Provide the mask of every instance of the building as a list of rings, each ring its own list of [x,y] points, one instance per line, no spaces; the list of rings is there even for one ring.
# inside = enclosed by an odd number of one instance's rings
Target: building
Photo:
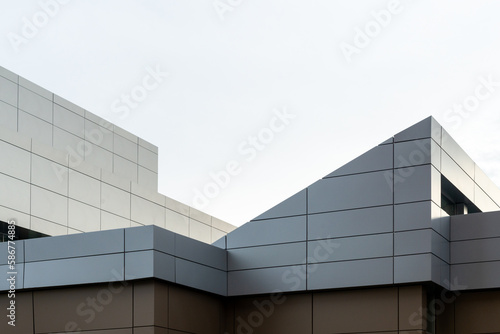
[[[1,196],[0,218],[9,237],[9,220],[16,220],[19,240],[15,241],[16,267],[9,268],[8,243],[0,243],[0,274],[9,279],[0,281],[0,308],[10,315],[14,299],[15,327],[8,324],[12,317],[0,322],[0,333],[62,333],[79,332],[88,334],[205,333],[209,334],[270,333],[365,333],[393,334],[452,333],[500,333],[500,191],[439,124],[430,117],[404,130],[235,230],[230,225],[156,193],[156,148],[115,126],[106,126],[95,116],[3,69],[0,87],[2,122],[13,131],[0,134],[0,151],[14,163],[0,166],[0,183],[5,190]],[[95,146],[99,140],[74,134],[82,129],[74,126],[78,115],[78,123],[112,137],[112,146],[103,139],[96,151],[108,155],[107,165],[90,154],[77,161],[66,148],[88,140]],[[91,193],[90,179],[100,191],[98,202]],[[95,216],[83,209],[83,204],[95,208]],[[36,122],[49,124],[44,131]],[[50,142],[45,132],[52,130]],[[6,121],[15,114],[17,121]]]

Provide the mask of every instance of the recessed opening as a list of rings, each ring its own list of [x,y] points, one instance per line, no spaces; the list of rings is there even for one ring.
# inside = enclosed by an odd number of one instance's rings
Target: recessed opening
[[[441,174],[441,208],[449,215],[460,215],[464,214],[482,212],[479,208],[456,187],[445,177]]]
[[[48,235],[33,231],[19,226],[15,226],[15,229],[14,240],[21,240],[35,238],[44,237],[48,236]],[[0,242],[6,242],[10,240],[8,237],[9,236],[8,231],[9,231],[8,226],[10,224],[0,221]]]

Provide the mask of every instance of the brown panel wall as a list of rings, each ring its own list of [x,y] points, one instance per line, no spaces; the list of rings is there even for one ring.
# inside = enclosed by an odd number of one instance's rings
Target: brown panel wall
[[[312,294],[284,295],[271,295],[265,296],[240,298],[235,302],[234,321],[233,333],[273,334],[277,333],[302,334],[312,333]]]
[[[500,293],[499,289],[494,291],[474,292],[464,292],[458,297],[455,303],[455,333],[458,334],[483,333],[500,333]]]
[[[426,328],[426,302],[425,289],[421,286],[408,286],[399,288],[399,330],[422,330]]]
[[[394,331],[398,331],[398,288],[379,288],[377,289],[370,289],[326,292],[314,293],[313,307],[314,311],[314,334],[346,333]]]
[[[179,286],[171,285],[169,291],[169,295],[168,320],[170,329],[196,334],[218,334],[221,332],[224,315],[223,299],[222,298],[192,289],[183,288]]]
[[[32,292],[15,292],[15,298],[11,299],[8,298],[8,294],[0,294],[0,329],[0,333],[24,334],[29,333],[33,333],[33,323]],[[10,307],[10,301],[15,300],[15,327],[9,325],[7,321],[12,321],[7,316],[11,312],[6,308]]]
[[[115,329],[132,327],[132,284],[124,286],[119,283],[113,283],[48,290],[37,291],[33,292],[35,316],[35,333],[63,332],[68,331],[91,330]]]

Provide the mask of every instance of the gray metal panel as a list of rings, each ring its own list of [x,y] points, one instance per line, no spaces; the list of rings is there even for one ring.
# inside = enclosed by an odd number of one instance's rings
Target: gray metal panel
[[[394,257],[394,284],[402,283],[423,282],[432,281],[432,254],[428,253],[426,254],[400,256]]]
[[[19,110],[18,113],[18,132],[23,135],[37,140],[42,143],[47,145],[52,146],[52,125],[49,123],[26,112]]]
[[[155,172],[158,172],[158,154],[156,154],[149,150],[141,146],[139,146],[138,151],[138,163],[142,166],[151,170]]]
[[[498,223],[500,220],[500,211],[495,212],[479,213],[464,215],[451,216],[451,240],[453,241],[473,239],[481,238],[500,237],[500,224]]]
[[[63,225],[67,225],[68,213],[68,197],[31,185],[31,215]]]
[[[395,169],[394,188],[394,199],[395,203],[402,203],[419,201],[430,200],[432,199],[432,189],[438,185],[432,184],[432,171],[433,167],[430,165],[424,165],[422,166],[415,166],[399,169]]]
[[[432,281],[437,284],[438,284],[447,289],[449,289],[450,283],[450,265],[439,258],[433,255],[432,254],[431,263],[431,268],[432,266],[431,273]]]
[[[500,205],[500,189],[476,164],[475,169],[475,177],[474,179],[477,185],[482,188],[489,197],[493,200],[494,200],[497,205]]]
[[[394,225],[395,231],[399,231],[419,229],[432,227],[432,222],[431,218],[432,212],[432,206],[434,204],[430,201],[426,201],[424,202],[418,202],[395,205],[394,208]]]
[[[385,206],[328,213],[308,215],[308,236],[309,240],[359,235],[392,232],[393,228],[393,207],[392,206]]]
[[[457,278],[457,280],[460,285],[460,290],[484,289],[499,288],[500,286],[500,261],[493,262],[489,262],[465,264],[453,265],[451,267],[451,271],[450,278]]]
[[[1,76],[10,80],[16,83],[18,82],[18,75],[10,71],[5,68],[0,66],[0,76]]]
[[[94,206],[100,209],[100,195],[101,185],[99,180],[73,170],[74,169],[69,169],[69,186],[68,190],[69,194],[69,197],[83,202]]]
[[[101,209],[129,219],[130,219],[130,193],[122,190],[116,187],[103,183],[101,183]]]
[[[133,142],[115,133],[114,136],[114,141],[113,152],[123,157],[136,163],[138,162],[138,146],[137,142]],[[116,132],[116,126],[115,129]]]
[[[0,163],[0,172],[27,182],[30,182],[30,162],[31,156],[30,152],[22,149],[16,146],[10,144],[0,140],[0,153],[3,157],[8,158],[8,163]]]
[[[433,138],[437,143],[441,143],[441,127],[437,121],[431,116],[423,120],[400,132],[394,136],[394,141],[397,142],[426,138]]]
[[[49,100],[21,86],[19,88],[19,109],[29,113],[47,122],[52,123],[52,117],[53,113],[52,106],[52,101]]]
[[[19,211],[26,213],[30,213],[30,187],[29,183],[8,176],[0,173],[0,182],[2,189],[0,193],[0,202],[2,206]],[[16,218],[14,217],[1,217],[4,219]]]
[[[43,188],[59,193],[59,194],[67,196],[68,186],[68,167],[59,164],[34,154],[33,153],[31,161],[31,179],[32,183]]]
[[[4,127],[5,128],[14,132],[17,132],[18,126],[17,108],[6,103],[2,101],[0,101],[0,126]]]
[[[306,265],[298,265],[294,266],[278,267],[261,269],[238,271],[233,271],[228,273],[228,296],[242,295],[259,294],[277,292],[302,291],[306,289]]]
[[[165,210],[164,206],[161,206],[155,203],[134,195],[131,195],[131,220],[144,224],[152,224],[160,226],[165,228],[165,218],[166,220]]]
[[[432,230],[431,237],[431,252],[440,259],[448,263],[450,262],[450,242],[442,236],[436,232]]]
[[[470,200],[474,202],[474,182],[472,178],[464,172],[464,171],[456,162],[452,160],[449,155],[443,152],[442,157],[442,166],[441,171],[444,177],[445,177],[454,185]]]
[[[175,233],[161,228],[160,227],[149,225],[151,226],[146,226],[134,227],[125,229],[125,251],[147,250],[154,249],[165,253],[175,255]]]
[[[426,229],[424,230],[420,230],[401,232],[396,232],[394,235],[394,255],[404,255],[424,253],[430,253],[432,249],[431,247],[432,237],[432,229]]]
[[[384,145],[375,147],[358,157],[326,176],[326,177],[330,177],[353,174],[390,169],[393,169],[393,145]]]
[[[252,220],[260,220],[272,218],[292,216],[299,215],[303,215],[307,214],[306,209],[307,193],[307,189],[304,189],[287,199],[255,218]]]
[[[177,258],[175,260],[175,265],[176,283],[187,286],[225,296],[227,293],[227,277],[226,272]]]
[[[53,237],[30,239],[25,241],[25,254],[26,262],[86,256],[124,252],[124,229],[117,230],[102,231]]]
[[[392,204],[393,195],[392,194],[392,184],[387,177],[387,172],[374,172],[369,173],[337,177],[320,180],[308,187],[308,213],[316,213],[341,210]]]
[[[125,252],[125,280],[129,280],[154,277],[154,271],[155,267],[154,260],[154,250],[146,250],[148,251],[143,251]],[[175,271],[175,265],[174,268]]]
[[[110,129],[100,126],[89,120],[85,118],[85,139],[95,145],[97,145],[107,150],[112,151],[113,149],[113,133]]]
[[[453,242],[451,244],[451,264],[457,264],[473,262],[496,261],[500,261],[500,238],[493,238]]]
[[[0,101],[2,101],[11,105],[17,107],[18,91],[18,85],[15,83],[2,77],[0,77]]]
[[[395,168],[400,168],[404,167],[428,164],[433,164],[439,171],[440,167],[440,158],[441,150],[437,143],[429,137],[428,139],[424,139],[412,141],[396,143],[394,150],[394,164]]]
[[[393,256],[393,233],[382,234],[333,239],[314,241],[308,242],[308,264],[315,263],[351,260]]]
[[[305,264],[306,260],[306,242],[301,242],[299,243],[295,243],[256,247],[233,249],[227,251],[228,259],[228,270],[238,270],[262,268],[268,267],[285,266],[301,264]]]
[[[153,277],[172,282],[175,282],[175,259],[173,256],[160,252],[152,250],[146,250],[148,251],[126,252],[125,255],[125,279],[129,280],[145,278],[151,278]]]
[[[227,237],[224,234],[224,236],[220,238],[214,242],[213,241],[212,246],[219,247],[217,248],[223,249],[227,249],[226,242]]]
[[[381,258],[374,259],[336,262],[308,265],[308,280],[307,289],[310,290],[351,287],[369,286],[391,284],[393,283],[393,258]]]
[[[10,250],[15,252],[15,263],[17,264],[22,263],[25,261],[24,252],[24,240],[14,240],[14,244],[10,244],[11,247]],[[0,242],[0,265],[7,265],[9,253],[8,252],[8,246],[9,246],[7,241],[3,242]]]
[[[68,259],[33,262],[25,264],[25,275],[24,288],[47,287],[104,282],[117,281],[123,280],[124,266],[124,253],[118,254],[74,258]],[[60,248],[56,249],[60,252]]]
[[[79,115],[56,104],[54,104],[54,118],[53,123],[54,125],[79,137],[84,138],[84,117]]]
[[[474,186],[475,190],[474,191],[474,204],[483,212],[493,211],[497,211],[500,209],[498,205],[476,184]]]
[[[299,216],[297,217],[291,217],[252,222],[250,222],[240,227],[227,235],[227,248],[234,248],[283,243],[287,243],[301,241],[305,241],[306,237],[306,216]]]
[[[180,235],[175,235],[175,256],[178,257],[222,270],[227,270],[227,264],[226,251],[211,245]]]
[[[473,179],[475,174],[475,163],[447,132],[443,128],[443,134],[441,146],[444,151],[457,163],[459,167],[465,171],[469,176],[469,177]]]
[[[24,264],[17,264],[15,270],[16,274],[12,275],[8,275],[7,273],[12,271],[9,267],[8,265],[0,265],[0,277],[2,278],[0,281],[0,291],[6,291],[10,290],[10,282],[6,280],[14,276],[15,282],[15,289],[17,290],[25,288],[23,283],[24,277]]]

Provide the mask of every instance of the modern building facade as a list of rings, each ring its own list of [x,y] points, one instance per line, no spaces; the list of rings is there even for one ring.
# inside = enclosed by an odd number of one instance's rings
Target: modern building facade
[[[0,281],[0,307],[8,315],[10,304],[15,299],[15,328],[6,316],[0,324],[0,333],[174,334],[189,333],[277,333],[352,334],[500,333],[500,191],[439,124],[430,117],[404,130],[237,229],[228,224],[156,193],[157,149],[152,145],[60,98],[3,69],[0,93],[2,120],[16,116],[16,121],[2,122],[13,131],[1,133],[0,149],[4,156],[12,156],[15,167],[1,165],[0,185],[9,192],[2,192],[0,217],[8,237],[8,221],[15,219],[21,240],[15,240],[16,275],[10,275],[8,242],[0,244],[0,274],[7,279]],[[107,162],[96,163],[90,152],[76,164],[67,147],[76,147],[86,140],[109,157]],[[24,122],[33,117],[50,125],[52,139],[44,138],[45,132],[31,136]],[[108,136],[108,145],[94,138],[86,137],[85,129],[94,129]],[[52,116],[42,116],[52,109]]]

